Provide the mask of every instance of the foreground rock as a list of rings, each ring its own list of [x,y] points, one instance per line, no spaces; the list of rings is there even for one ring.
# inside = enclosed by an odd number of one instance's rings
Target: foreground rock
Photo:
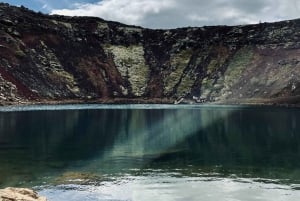
[[[178,103],[198,103],[215,102],[219,103],[284,104],[300,104],[300,19],[273,23],[262,23],[254,25],[236,26],[222,26],[192,27],[168,30],[153,30],[134,26],[130,26],[93,17],[69,17],[36,13],[23,7],[15,7],[0,3],[0,105],[57,101],[58,103],[75,102],[106,102],[139,103],[143,102],[152,103],[157,103],[161,100],[166,99]]]
[[[37,193],[32,190],[24,188],[6,188],[0,190],[0,201],[46,201],[48,200],[44,197],[39,196]]]

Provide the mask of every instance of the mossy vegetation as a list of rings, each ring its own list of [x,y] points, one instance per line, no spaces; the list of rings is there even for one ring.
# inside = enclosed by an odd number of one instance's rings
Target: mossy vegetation
[[[213,86],[214,80],[207,77],[202,80],[201,89],[201,98],[206,99],[207,99],[210,94],[211,94],[213,90]]]
[[[134,33],[141,33],[142,31],[142,29],[141,28],[133,27],[119,27],[118,30],[122,31],[127,34]]]
[[[78,87],[73,75],[65,71],[61,70],[54,70],[50,72],[48,72],[48,74],[49,78],[54,82],[58,84],[59,83],[65,85],[69,90],[75,94],[79,93],[80,91],[80,89]]]
[[[229,64],[227,69],[224,75],[224,84],[229,87],[233,86],[236,82],[238,82],[243,72],[251,62],[254,56],[254,52],[252,47],[245,47],[237,51],[237,52],[234,56]]]
[[[283,65],[278,68],[270,69],[268,69],[267,73],[258,75],[258,79],[260,80],[260,86],[265,86],[269,87],[265,90],[266,93],[271,94],[276,96],[279,94],[283,94],[287,93],[287,94],[293,91],[294,91],[293,84],[300,78],[299,64],[298,67],[291,67],[294,65],[290,63],[286,63],[288,64]]]
[[[210,54],[208,65],[207,64],[206,77],[202,80],[201,87],[201,98],[204,99],[210,99],[210,100],[214,99],[218,92],[223,86],[222,82],[223,82],[222,74],[221,73],[224,66],[229,56],[229,49],[223,46],[212,46],[209,50],[209,56]]]
[[[19,50],[15,51],[15,55],[19,57],[25,57],[26,55],[22,50],[18,49]]]
[[[150,71],[148,66],[146,65],[144,57],[144,53],[143,46],[132,45],[128,47],[122,46],[105,45],[104,48],[107,54],[112,54],[114,62],[123,79],[129,81],[130,85],[130,89],[127,90],[132,93],[132,95],[139,97],[143,95],[145,92]],[[126,93],[122,95],[127,95]],[[125,86],[122,87],[126,88]]]
[[[196,78],[195,74],[191,72],[191,73],[185,75],[182,79],[177,89],[177,94],[179,97],[184,96],[189,93],[190,93],[193,85],[194,85]]]
[[[223,76],[219,69],[223,66],[225,62],[228,57],[228,54],[220,54],[216,59],[212,59],[209,64],[207,68],[207,75],[211,75],[213,73],[218,73],[218,76],[214,77],[207,77],[202,80],[201,91],[201,97],[205,99],[217,100],[221,97],[226,98],[230,94],[231,94],[230,90],[234,85],[240,81],[241,76],[246,68],[252,61],[254,57],[254,52],[252,47],[247,46],[237,51],[233,57],[228,65],[227,69]]]
[[[98,22],[97,25],[97,29],[100,30],[104,30],[109,29],[109,27],[107,23],[102,22]]]
[[[170,62],[170,67],[168,70],[169,74],[166,74],[165,78],[164,79],[164,93],[167,95],[171,93],[176,85],[180,80],[183,74],[184,70],[187,66],[188,65],[191,58],[192,54],[193,53],[191,49],[185,49],[187,50],[183,50],[177,54],[171,55]],[[184,78],[183,83],[179,89],[178,90],[180,91],[179,94],[183,92],[190,83],[189,84],[187,78]]]
[[[228,52],[225,50],[223,50],[217,53],[219,54],[215,57],[217,58],[212,58],[210,62],[207,67],[207,74],[211,74],[219,71],[224,64],[228,57]]]
[[[219,68],[219,62],[218,61],[213,59],[212,61],[211,59],[211,61],[207,67],[207,74],[210,74]]]
[[[67,28],[68,29],[72,29],[72,24],[71,23],[63,22],[64,21],[50,20],[56,25],[61,25]]]
[[[39,50],[35,51],[37,50],[31,51],[31,56],[35,58],[38,61],[40,68],[44,69],[46,73],[49,80],[62,88],[67,88],[67,90],[74,94],[78,94],[80,91],[79,87],[78,89],[78,84],[75,79],[73,75],[65,70],[62,65],[60,61],[52,50],[47,46],[45,42],[41,40],[40,42],[41,46]]]

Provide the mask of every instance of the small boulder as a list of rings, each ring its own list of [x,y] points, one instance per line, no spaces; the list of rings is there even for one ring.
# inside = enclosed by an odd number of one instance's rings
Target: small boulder
[[[30,189],[22,188],[15,188],[7,187],[9,188],[1,189],[0,190],[0,201],[21,201],[19,200],[26,201],[46,201],[48,200],[44,197],[39,196],[36,192]]]

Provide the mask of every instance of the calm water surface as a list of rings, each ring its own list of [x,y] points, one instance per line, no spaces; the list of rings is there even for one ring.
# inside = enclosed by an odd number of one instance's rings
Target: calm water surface
[[[68,105],[60,106],[0,107],[0,187],[12,186],[33,188],[53,201],[73,200],[78,201],[111,201],[121,200],[146,201],[150,200],[177,201],[193,200],[214,201],[218,200],[235,201],[241,200],[252,201],[264,200],[277,201],[298,201],[300,197],[300,109],[294,109],[263,107],[201,106],[143,105],[113,105]]]

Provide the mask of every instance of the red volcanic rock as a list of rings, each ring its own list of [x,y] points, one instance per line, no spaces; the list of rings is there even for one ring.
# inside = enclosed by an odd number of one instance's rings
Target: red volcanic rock
[[[165,30],[152,30],[134,26],[130,26],[93,17],[70,17],[37,13],[23,7],[15,7],[0,2],[0,104],[34,103],[39,102],[45,103],[53,101],[58,103],[75,102],[112,102],[121,100],[134,103],[140,100],[146,100],[151,103],[156,103],[158,99],[196,103],[210,102],[225,103],[280,104],[300,104],[300,86],[300,19],[296,20],[240,26],[221,26],[193,27]]]

